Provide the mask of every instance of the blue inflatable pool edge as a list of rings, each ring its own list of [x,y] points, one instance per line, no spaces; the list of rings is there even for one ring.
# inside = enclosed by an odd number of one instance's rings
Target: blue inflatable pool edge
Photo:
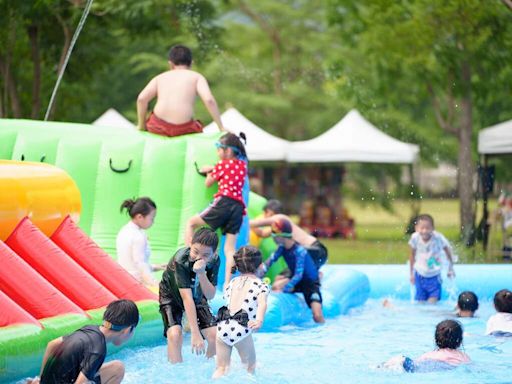
[[[323,274],[321,291],[322,295],[324,316],[328,318],[346,314],[351,308],[363,305],[369,296],[370,288],[369,281],[365,273],[341,266],[326,266],[322,268]],[[274,331],[282,326],[290,324],[299,324],[312,321],[312,313],[305,302],[302,293],[295,294],[277,293],[271,292],[268,298],[266,313],[262,331]],[[212,309],[216,312],[220,306],[224,305],[224,301],[222,297],[222,293],[219,291],[211,302]]]

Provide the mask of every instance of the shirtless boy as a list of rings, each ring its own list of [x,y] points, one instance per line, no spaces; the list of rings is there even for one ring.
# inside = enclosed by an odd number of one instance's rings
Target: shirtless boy
[[[174,136],[202,132],[202,124],[197,120],[193,120],[195,99],[198,94],[220,131],[224,131],[216,101],[210,90],[207,80],[203,75],[190,69],[192,62],[192,53],[188,47],[181,45],[176,45],[169,50],[169,60],[170,70],[160,74],[153,78],[140,93],[137,100],[138,129],[166,136]],[[156,97],[157,101],[153,111],[146,122],[148,103]]]
[[[282,203],[278,200],[272,199],[267,202],[263,209],[264,213],[264,218],[251,220],[250,225],[251,229],[260,237],[270,237],[272,232],[270,227],[276,220],[283,219],[289,221],[292,225],[292,236],[293,240],[305,248],[309,253],[318,269],[327,261],[328,255],[327,249],[323,244],[319,242],[317,238],[313,236],[297,225],[287,216],[281,213],[283,212]],[[259,228],[261,227],[269,227],[267,228]]]

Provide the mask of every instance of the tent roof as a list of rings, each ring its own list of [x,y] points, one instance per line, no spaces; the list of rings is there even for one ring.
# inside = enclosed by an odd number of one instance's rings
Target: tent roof
[[[112,127],[117,127],[133,129],[137,127],[116,110],[114,108],[110,108],[105,112],[98,118],[91,124],[97,126]]]
[[[503,154],[512,153],[512,120],[509,120],[482,130],[479,132],[478,141],[478,152],[482,154]]]
[[[270,134],[259,127],[249,120],[234,108],[230,108],[221,115],[221,120],[228,131],[237,134],[244,132],[247,138],[246,152],[250,161],[274,161],[285,160],[288,149],[290,143],[286,140],[277,137]],[[214,122],[203,128],[203,132],[219,132]]]
[[[385,163],[410,163],[414,162],[419,152],[419,146],[400,141],[384,133],[370,123],[356,110],[351,110],[348,114],[329,130],[317,137],[310,140],[290,143],[288,161],[293,162],[362,162]]]

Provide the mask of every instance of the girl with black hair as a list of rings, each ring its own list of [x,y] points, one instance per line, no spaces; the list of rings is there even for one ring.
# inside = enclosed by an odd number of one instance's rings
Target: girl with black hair
[[[148,197],[142,197],[135,199],[126,199],[121,205],[121,213],[125,210],[130,217],[130,220],[119,232],[116,239],[116,246],[118,263],[140,282],[149,287],[157,287],[158,283],[154,278],[152,274],[152,270],[163,270],[166,265],[152,265],[149,261],[151,251],[145,230],[152,226],[156,215],[156,204]]]
[[[487,322],[486,329],[486,335],[503,336],[507,336],[512,337],[512,291],[506,289],[502,289],[495,294],[494,299],[494,305],[497,313],[490,317]]]
[[[220,228],[225,237],[224,253],[226,260],[224,286],[230,281],[231,271],[234,265],[233,256],[235,252],[236,240],[246,212],[242,193],[247,173],[247,157],[244,145],[242,141],[246,142],[245,134],[240,132],[240,136],[231,133],[227,133],[222,136],[216,144],[219,161],[215,166],[206,166],[201,168],[201,172],[206,174],[205,186],[209,187],[216,182],[218,183],[218,191],[214,196],[214,201],[204,210],[199,214],[194,216],[188,220],[185,231],[185,244],[189,247],[195,228],[207,225],[215,231]]]
[[[258,278],[255,273],[262,261],[262,255],[258,248],[251,246],[243,246],[234,255],[235,269],[241,274],[228,283],[224,291],[224,295],[227,305],[220,308],[217,317],[218,321],[216,345],[217,357],[216,361],[217,367],[212,378],[217,378],[226,374],[229,369],[233,345],[237,350],[243,363],[250,374],[255,371],[256,359],[254,344],[251,333],[261,328],[266,310],[269,287]]]

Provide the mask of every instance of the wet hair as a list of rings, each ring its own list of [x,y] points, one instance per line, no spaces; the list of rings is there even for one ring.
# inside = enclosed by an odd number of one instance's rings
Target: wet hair
[[[510,290],[506,289],[502,289],[495,294],[494,299],[494,305],[497,311],[499,312],[512,313],[512,293]]]
[[[272,221],[271,227],[272,233],[277,236],[287,237],[291,238],[291,236],[293,229],[292,225],[290,221],[284,218],[278,218]]]
[[[216,251],[218,244],[219,240],[218,236],[215,231],[211,230],[211,229],[206,227],[202,227],[197,230],[194,234],[192,238],[192,244],[199,244],[211,247],[213,251]]]
[[[120,209],[121,213],[125,209],[131,218],[134,218],[137,214],[141,214],[143,216],[147,216],[151,211],[157,209],[156,205],[153,200],[148,197],[141,197],[136,199],[127,199],[122,202]]]
[[[247,143],[246,135],[242,131],[238,136],[232,133],[227,133],[220,137],[219,142],[222,145],[231,148],[235,152],[235,156],[238,158],[242,157],[243,158],[248,158],[245,150],[245,146]],[[242,139],[243,141],[245,143],[242,143]]]
[[[190,67],[192,63],[192,54],[191,50],[187,47],[183,45],[174,45],[169,51],[168,55],[168,59],[175,65],[185,65]]]
[[[269,210],[273,211],[274,213],[279,214],[283,212],[283,206],[281,202],[279,200],[275,199],[271,199],[270,201],[269,199],[263,208],[264,211]]]
[[[414,222],[415,226],[416,225],[421,221],[426,221],[430,222],[431,226],[434,227],[434,220],[432,216],[428,214],[421,214],[417,216]]]
[[[462,344],[463,336],[463,331],[461,323],[457,321],[453,320],[445,320],[437,324],[435,334],[435,341],[437,346],[441,349],[446,348],[453,349],[457,349]]]
[[[130,326],[134,328],[137,326],[140,318],[138,309],[134,302],[130,300],[121,299],[111,302],[107,307],[105,311],[103,316],[103,320],[107,323],[110,329],[118,331]]]
[[[458,306],[460,310],[467,311],[475,312],[478,308],[479,306],[478,299],[477,295],[473,292],[469,291],[464,291],[459,295],[458,300]]]
[[[235,269],[242,273],[255,273],[257,269],[262,262],[262,255],[261,251],[257,248],[253,246],[244,246],[234,253]]]

